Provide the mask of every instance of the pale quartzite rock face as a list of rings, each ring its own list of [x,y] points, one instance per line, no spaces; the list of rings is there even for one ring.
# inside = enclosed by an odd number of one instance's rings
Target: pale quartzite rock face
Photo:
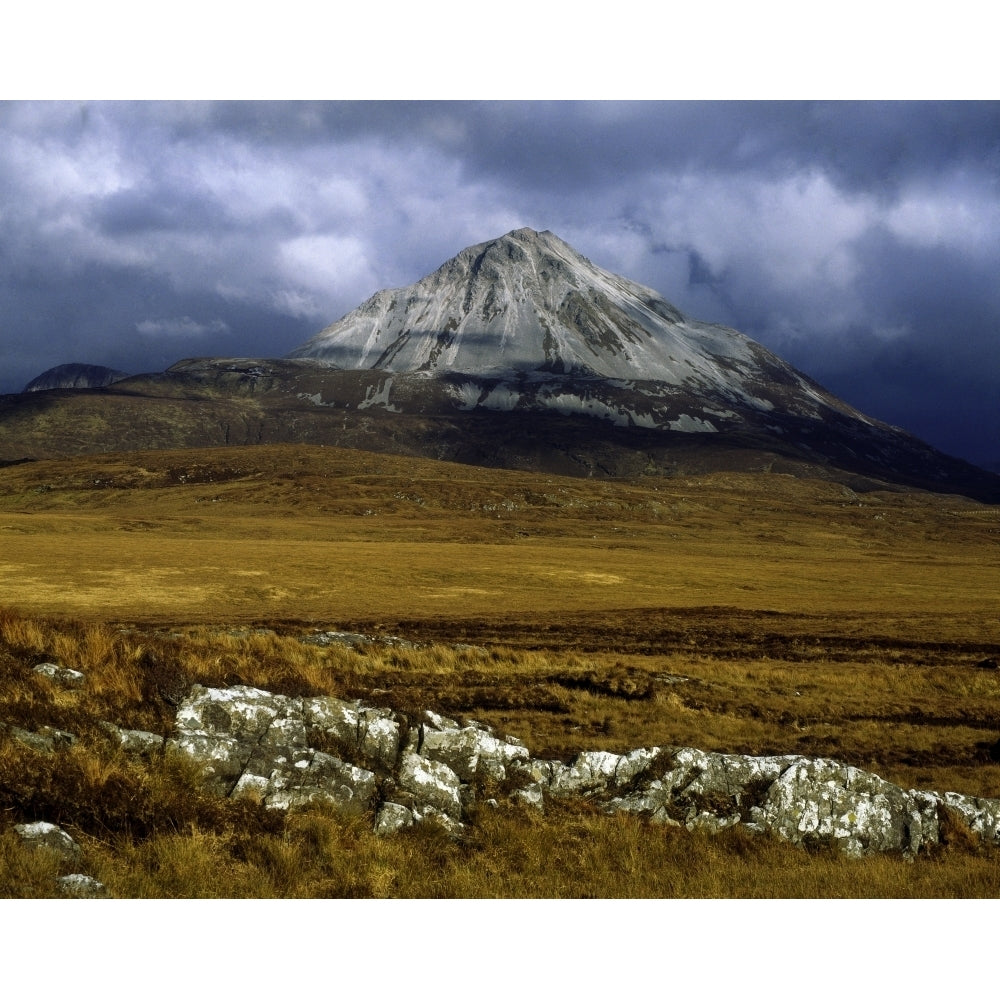
[[[800,759],[790,766],[770,785],[762,807],[755,811],[755,818],[762,826],[795,843],[833,843],[849,855],[856,856],[881,851],[901,851],[909,855],[915,854],[924,843],[937,841],[937,813],[935,804],[924,801],[875,775],[832,760]]]
[[[376,779],[373,773],[346,763],[323,752],[307,747],[277,747],[262,747],[252,755],[231,794],[235,798],[246,795],[256,795],[267,807],[286,809],[316,802],[327,805],[344,814],[362,814],[373,805],[376,792]]]
[[[104,724],[103,728],[120,747],[125,753],[139,756],[150,757],[164,750],[165,742],[164,737],[150,732],[139,730],[122,729],[111,724]]]
[[[414,815],[410,809],[393,802],[385,802],[379,810],[375,825],[375,832],[384,835],[394,833],[413,825],[414,821]]]
[[[217,792],[234,797],[257,796],[267,807],[285,809],[318,801],[344,813],[360,813],[372,807],[376,797],[375,773],[345,762],[310,745],[317,715],[313,699],[301,699],[269,695],[267,691],[244,686],[222,689],[208,689],[196,686],[177,712],[178,736],[167,744],[170,751],[190,757],[201,765],[206,783]],[[335,713],[327,712],[326,721]]]
[[[610,807],[617,811],[624,810],[646,815],[655,821],[695,828],[722,829],[748,819],[761,791],[770,785],[797,757],[758,758],[705,752],[693,748],[661,749],[656,758],[658,773],[626,795],[612,800]]]
[[[444,813],[456,820],[462,816],[462,803],[460,793],[461,783],[457,774],[445,764],[408,752],[403,755],[400,765],[398,780],[400,787],[415,796],[418,801]]]
[[[526,747],[500,739],[491,733],[476,727],[461,727],[436,729],[424,728],[420,755],[447,765],[463,782],[470,782],[476,779],[490,778],[496,781],[504,780],[509,766],[515,762],[526,762],[530,755]]]
[[[104,884],[90,876],[84,874],[76,873],[57,878],[57,884],[62,893],[67,897],[86,899],[107,897],[108,893]]]
[[[302,705],[306,722],[310,729],[320,730],[370,766],[392,769],[398,760],[400,744],[403,733],[401,723],[387,710],[370,708],[329,697],[303,698]]]
[[[918,794],[932,799],[937,804],[942,804],[958,812],[969,826],[970,830],[988,843],[1000,844],[1000,800],[980,798],[953,792],[948,792],[941,794],[933,792],[923,792]]]

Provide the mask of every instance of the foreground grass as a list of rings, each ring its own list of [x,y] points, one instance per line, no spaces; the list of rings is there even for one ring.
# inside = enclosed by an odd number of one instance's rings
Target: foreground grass
[[[418,829],[390,838],[376,838],[366,826],[315,813],[292,815],[280,833],[247,829],[191,829],[143,838],[84,839],[83,864],[118,898],[814,898],[995,897],[1000,891],[1000,862],[995,852],[985,857],[958,848],[910,863],[889,856],[847,861],[831,855],[814,854],[734,829],[714,837],[650,825],[631,817],[609,817],[562,808],[543,816],[505,809],[479,817],[468,839],[456,843],[429,829]],[[12,834],[0,835],[0,874],[4,896],[50,897],[58,865],[17,845]]]
[[[0,733],[0,894],[10,897],[55,896],[54,876],[82,869],[103,882],[113,896],[131,898],[276,897],[991,897],[1000,893],[1000,854],[955,831],[949,843],[910,864],[892,856],[853,861],[733,830],[713,837],[599,812],[585,804],[554,804],[543,814],[513,806],[481,807],[466,836],[455,842],[426,827],[385,839],[373,836],[369,820],[345,820],[315,811],[288,815],[205,796],[189,768],[161,759],[133,761],[107,745],[99,721],[168,733],[178,699],[191,684],[247,683],[291,694],[333,694],[414,711],[425,707],[495,722],[525,739],[536,754],[569,757],[578,750],[675,743],[736,752],[811,752],[855,761],[903,784],[908,773],[927,779],[917,785],[1000,796],[1000,766],[985,752],[995,730],[1000,683],[994,674],[963,663],[953,668],[905,661],[887,644],[852,662],[664,654],[583,653],[576,649],[456,648],[441,642],[419,647],[320,648],[270,630],[193,627],[142,629],[0,611],[0,718],[25,729],[49,725],[78,734],[77,745],[43,755]],[[82,844],[82,859],[68,867],[23,848],[9,826],[36,818],[61,824]],[[61,690],[32,672],[33,665],[50,658],[85,671],[88,681],[81,689]],[[632,632],[641,639],[642,617],[635,615]],[[930,652],[947,664],[952,650]],[[899,705],[907,706],[909,722],[899,720]]]
[[[168,735],[179,701],[192,684],[247,684],[290,695],[331,694],[414,713],[427,708],[485,722],[523,739],[537,756],[568,759],[581,750],[684,744],[725,753],[829,755],[901,784],[1000,798],[1000,673],[976,665],[999,655],[1000,511],[959,498],[889,492],[857,494],[840,485],[775,475],[720,475],[617,484],[484,469],[332,449],[284,446],[84,457],[0,468],[0,722],[34,731],[46,726],[77,734],[76,745],[45,756],[0,732],[0,894],[51,896],[59,864],[22,848],[9,827],[39,818],[64,825],[83,847],[81,866],[120,897],[478,896],[996,896],[999,891],[996,855],[955,833],[947,846],[910,864],[888,856],[852,862],[733,830],[713,838],[566,805],[537,812],[483,809],[463,840],[450,841],[425,828],[378,840],[367,825],[313,813],[287,816],[203,796],[192,774],[166,760],[132,761],[108,748],[101,722]],[[314,627],[404,635],[419,646],[317,647],[299,641]],[[32,672],[47,659],[85,672],[83,688],[63,690]]]
[[[1000,891],[1000,863],[996,852],[975,852],[965,844],[911,864],[889,856],[849,862],[829,854],[812,854],[734,829],[714,837],[650,825],[629,816],[605,817],[582,808],[556,807],[545,816],[518,810],[498,810],[480,816],[467,839],[457,843],[425,827],[390,838],[376,838],[365,823],[343,821],[317,812],[289,816],[281,831],[255,828],[244,815],[214,829],[201,826],[139,838],[118,837],[107,840],[83,836],[85,864],[117,897],[140,898],[515,898],[680,898],[993,897]],[[11,896],[49,896],[58,866],[16,845],[9,834],[0,839],[0,870],[4,871],[4,894]]]

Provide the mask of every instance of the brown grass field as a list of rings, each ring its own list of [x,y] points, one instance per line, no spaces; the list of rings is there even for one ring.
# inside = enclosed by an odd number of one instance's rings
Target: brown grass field
[[[1000,672],[976,666],[1000,655],[1000,510],[960,498],[891,491],[857,494],[839,484],[774,475],[736,475],[612,482],[483,469],[329,448],[262,446],[253,448],[110,455],[0,467],[0,697],[4,721],[26,728],[54,725],[82,736],[73,749],[46,759],[0,735],[0,801],[4,824],[42,818],[61,823],[82,843],[88,867],[117,896],[534,896],[662,897],[995,896],[1000,892],[999,855],[961,837],[911,864],[890,856],[853,862],[733,831],[712,838],[601,814],[582,805],[553,807],[544,816],[513,808],[480,816],[467,837],[455,842],[427,830],[379,840],[365,826],[314,813],[280,816],[204,797],[177,767],[148,770],[109,752],[99,738],[99,720],[165,733],[172,721],[172,697],[188,683],[246,683],[288,693],[325,693],[479,719],[524,739],[535,754],[568,758],[578,751],[672,744],[743,753],[804,753],[846,760],[905,786],[1000,796]],[[0,834],[0,892],[8,896],[50,895],[55,862],[27,853],[10,831]],[[401,635],[420,647],[319,648],[299,641],[315,628]],[[88,672],[83,690],[57,693],[30,671],[45,658]]]

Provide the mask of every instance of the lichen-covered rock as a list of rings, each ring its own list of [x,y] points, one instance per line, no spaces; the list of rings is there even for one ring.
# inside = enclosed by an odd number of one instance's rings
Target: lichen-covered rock
[[[168,755],[176,754],[193,762],[199,767],[202,780],[209,791],[225,797],[231,793],[244,771],[256,744],[230,737],[222,736],[208,732],[184,733],[167,741],[166,750]]]
[[[303,698],[302,705],[306,725],[312,730],[317,730],[332,738],[368,765],[384,770],[392,770],[397,763],[403,733],[400,723],[389,710],[371,708],[329,697]]]
[[[372,806],[377,791],[375,775],[371,772],[346,763],[330,755],[308,747],[295,746],[285,747],[260,745],[251,755],[231,794],[233,798],[251,795],[259,798],[267,808],[287,809],[321,802],[344,814],[362,814]]]
[[[74,734],[48,726],[41,727],[35,732],[29,731],[13,725],[7,725],[2,727],[7,734],[21,744],[42,753],[53,753],[58,750],[72,746],[78,739]]]
[[[527,761],[529,757],[527,748],[503,740],[480,728],[470,726],[461,728],[425,729],[420,754],[426,758],[446,764],[464,782],[487,778],[497,781],[504,781],[508,766],[516,761]]]
[[[425,727],[441,731],[456,731],[462,728],[459,722],[455,720],[441,715],[427,709],[424,713]]]
[[[538,809],[544,809],[544,795],[545,785],[541,782],[535,782],[516,790],[513,796],[515,800]]]
[[[34,667],[34,672],[51,680],[64,687],[71,688],[79,687],[85,682],[85,675],[80,671],[49,662],[45,662]]]
[[[387,835],[395,833],[414,824],[414,816],[411,810],[402,805],[392,802],[385,802],[379,810],[375,822],[375,832],[380,835]]]
[[[243,742],[255,742],[263,737],[276,718],[287,714],[292,699],[247,686],[236,686],[229,688],[206,688],[196,684],[178,710],[176,717],[176,727],[180,734],[209,734],[226,737]]]
[[[929,797],[937,804],[940,803],[957,811],[968,824],[970,831],[981,837],[986,843],[1000,845],[1000,800],[974,797],[953,792],[940,793],[912,793]]]
[[[741,823],[755,832],[770,832],[796,844],[828,844],[854,857],[877,851],[896,851],[908,856],[939,840],[942,809],[953,809],[974,833],[990,843],[1000,843],[1000,802],[949,793],[907,791],[879,777],[835,761],[792,756],[757,757],[706,752],[692,748],[652,747],[621,754],[595,750],[581,752],[570,763],[532,758],[521,741],[497,736],[490,727],[426,712],[413,728],[395,713],[329,697],[290,698],[243,686],[226,689],[194,688],[177,713],[177,733],[166,746],[200,764],[207,786],[224,795],[255,796],[269,808],[286,809],[318,802],[345,813],[374,813],[376,801],[384,800],[373,818],[376,831],[384,835],[429,820],[456,834],[479,800],[494,801],[504,784],[509,799],[543,809],[547,797],[587,797],[611,811],[629,811],[662,823],[715,832]],[[159,739],[152,735],[116,730],[119,742],[152,747]],[[343,749],[351,764],[329,752],[332,745]]]
[[[295,699],[240,685],[229,689],[209,689],[196,686],[177,712],[177,735],[167,743],[170,752],[181,754],[200,764],[205,784],[218,794],[236,797],[255,796],[269,808],[286,809],[321,802],[344,814],[362,813],[372,806],[376,793],[376,777],[372,772],[348,763],[309,745],[310,728],[317,715],[313,699]]]
[[[609,810],[632,812],[647,816],[654,821],[694,829],[721,830],[749,818],[750,809],[759,804],[767,788],[796,757],[761,758],[705,752],[692,748],[653,748],[640,757],[633,766],[636,772],[631,788],[626,794],[613,798],[608,804]]]
[[[76,873],[60,877],[56,881],[58,886],[63,895],[73,898],[89,899],[94,898],[105,898],[109,895],[106,886],[101,882],[86,874]]]
[[[633,785],[663,752],[660,748],[635,750],[623,755],[602,751],[583,751],[568,766],[557,762],[532,762],[541,765],[530,772],[535,780],[545,782],[545,772],[548,772],[548,787],[551,794],[559,796],[593,795],[622,789]]]
[[[518,775],[523,783],[523,788],[532,785],[537,785],[547,790],[550,788],[556,774],[567,766],[558,761],[530,757],[526,760],[514,762],[511,767],[512,771]]]
[[[147,731],[123,729],[106,722],[102,727],[110,737],[125,753],[145,757],[150,757],[164,750],[165,746],[165,737]]]
[[[14,825],[15,831],[26,845],[39,849],[50,850],[65,860],[74,860],[80,855],[80,847],[62,828],[49,822],[39,821],[31,823]]]
[[[933,806],[874,774],[832,760],[800,758],[787,768],[768,790],[762,807],[754,811],[754,820],[785,839],[800,844],[821,843],[835,845],[851,857],[879,851],[899,851],[912,856],[927,841],[933,828],[936,837],[936,810]]]
[[[462,813],[461,790],[461,782],[453,770],[443,763],[425,758],[410,752],[405,752],[401,759],[398,777],[399,786],[410,793],[420,802],[457,820],[461,818]]]

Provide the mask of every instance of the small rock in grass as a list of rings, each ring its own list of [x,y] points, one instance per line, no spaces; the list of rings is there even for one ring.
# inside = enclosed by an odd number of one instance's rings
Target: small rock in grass
[[[39,849],[43,848],[54,852],[64,858],[69,859],[77,858],[80,851],[79,845],[63,830],[57,825],[43,821],[38,821],[33,823],[19,824],[14,827],[15,831],[22,839],[25,844]]]
[[[37,665],[33,671],[65,687],[78,687],[82,685],[86,676],[80,671],[49,662]]]

